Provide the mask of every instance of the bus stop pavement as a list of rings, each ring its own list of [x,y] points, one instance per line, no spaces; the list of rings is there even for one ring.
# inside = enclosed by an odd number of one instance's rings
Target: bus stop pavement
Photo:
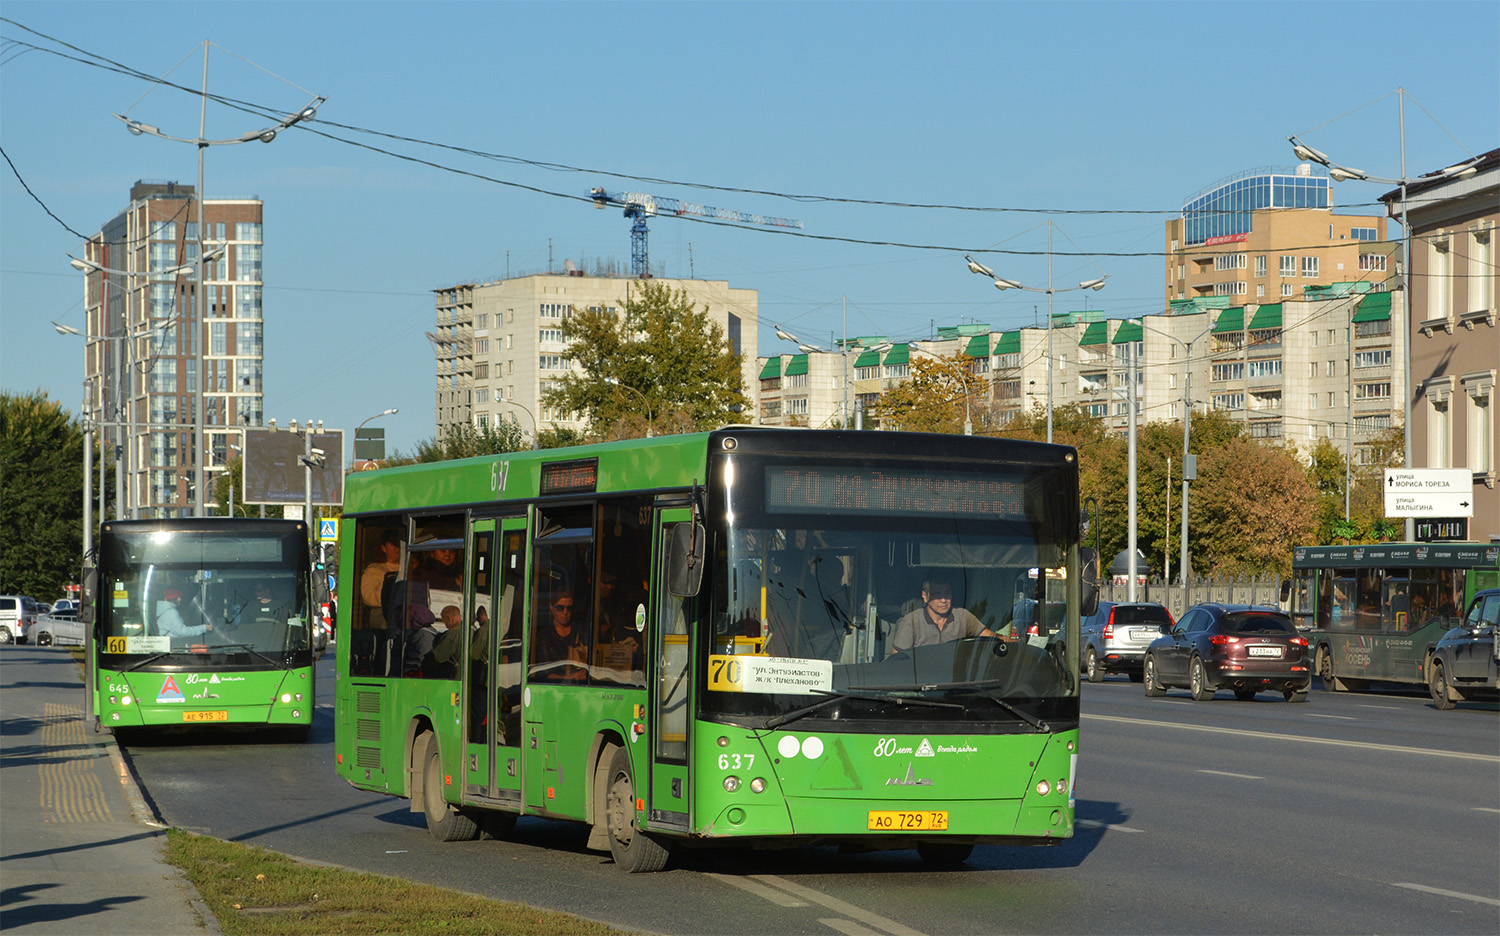
[[[219,934],[217,921],[179,870],[164,861],[165,830],[153,814],[110,732],[95,733],[92,719],[86,719],[81,665],[68,649],[0,645],[0,931],[31,934]]]

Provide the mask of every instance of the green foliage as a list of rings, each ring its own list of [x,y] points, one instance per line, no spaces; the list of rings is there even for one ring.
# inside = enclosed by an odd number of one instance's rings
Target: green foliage
[[[545,406],[579,414],[587,424],[586,436],[593,440],[643,437],[650,431],[660,434],[703,430],[744,421],[749,404],[743,388],[741,356],[732,352],[722,327],[711,319],[706,308],[697,311],[684,292],[645,280],[624,305],[623,316],[602,308],[576,311],[563,324],[571,358],[581,365],[584,373],[569,373],[541,400]]]
[[[504,419],[495,424],[476,425],[469,423],[461,423],[448,427],[442,439],[427,439],[418,443],[414,461],[423,463],[458,459],[526,450],[531,449],[518,423],[514,420]]]
[[[4,548],[0,552],[0,593],[29,595],[40,601],[50,601],[62,593],[63,585],[81,581],[83,469],[83,434],[81,424],[41,390],[26,394],[0,393],[0,530],[4,531]]]
[[[1317,494],[1293,448],[1265,444],[1239,436],[1209,450],[1199,458],[1199,479],[1189,511],[1193,537],[1193,561],[1195,568],[1217,574],[1244,575],[1270,571],[1284,576],[1290,573],[1292,546],[1308,543],[1317,531]]]
[[[870,408],[870,413],[885,428],[919,432],[962,433],[967,418],[977,433],[984,434],[988,412],[983,403],[986,387],[985,378],[969,372],[971,357],[959,351],[953,357],[938,359],[928,356],[912,357],[909,378],[886,390]]]

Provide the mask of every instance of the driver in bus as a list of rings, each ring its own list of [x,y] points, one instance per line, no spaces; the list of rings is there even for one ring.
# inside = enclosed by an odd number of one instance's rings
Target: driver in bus
[[[953,607],[953,590],[948,576],[933,572],[928,574],[921,591],[921,606],[901,618],[893,630],[890,645],[891,653],[958,640],[967,637],[993,637],[997,635],[966,609]]]

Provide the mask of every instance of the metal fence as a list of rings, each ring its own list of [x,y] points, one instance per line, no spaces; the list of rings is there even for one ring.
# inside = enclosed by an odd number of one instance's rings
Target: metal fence
[[[1150,578],[1137,585],[1136,600],[1154,602],[1166,606],[1175,617],[1180,617],[1185,610],[1195,604],[1207,602],[1219,602],[1237,604],[1252,604],[1281,607],[1281,578],[1273,575],[1252,578],[1238,577],[1193,577],[1184,585],[1176,582],[1168,583],[1157,577]],[[1128,581],[1122,579],[1118,581],[1106,581],[1101,588],[1101,600],[1115,602],[1128,601]]]

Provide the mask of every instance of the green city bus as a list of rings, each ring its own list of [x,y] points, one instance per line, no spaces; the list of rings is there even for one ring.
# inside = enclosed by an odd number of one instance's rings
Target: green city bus
[[[259,519],[190,518],[105,522],[101,527],[96,567],[86,575],[85,614],[88,707],[95,722],[121,734],[172,727],[242,725],[273,726],[288,737],[307,738],[315,703],[308,527],[303,522]]]
[[[795,430],[740,426],[710,432],[391,468],[349,476],[342,515],[336,686],[336,771],[355,787],[406,797],[440,841],[510,833],[520,815],[587,823],[590,848],[609,851],[624,871],[658,871],[674,846],[842,844],[872,849],[916,848],[931,863],[963,862],[976,843],[1054,844],[1072,835],[1079,718],[1076,660],[1080,606],[1097,600],[1097,557],[1081,549],[1077,459],[1073,448],[1012,440],[905,433]],[[949,592],[948,640],[901,638],[897,622],[924,613],[927,590]],[[1047,609],[1014,628],[1015,608]]]
[[[1457,626],[1470,600],[1478,590],[1500,586],[1500,544],[1434,542],[1300,547],[1294,549],[1290,612],[1299,629],[1307,634],[1325,690],[1363,690],[1373,682],[1427,684],[1430,650],[1448,629]]]

